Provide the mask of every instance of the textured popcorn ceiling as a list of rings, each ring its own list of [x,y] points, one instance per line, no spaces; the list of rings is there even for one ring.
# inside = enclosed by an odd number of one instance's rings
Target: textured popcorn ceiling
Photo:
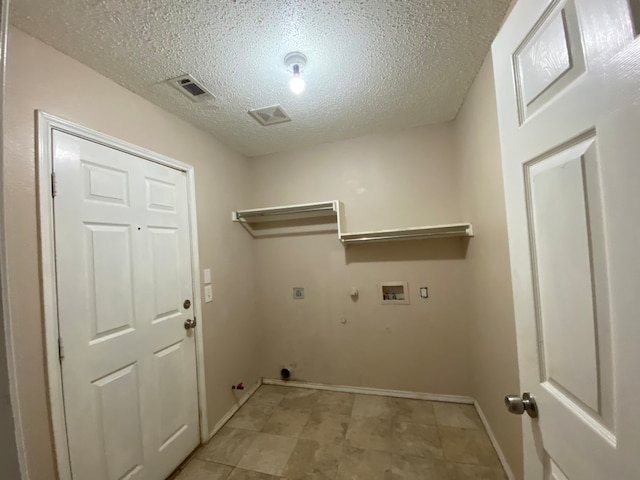
[[[253,156],[391,129],[399,129],[453,119],[487,52],[508,6],[510,0],[342,0],[225,0],[19,0],[12,2],[11,23],[155,103],[207,131],[237,151]],[[163,81],[189,72],[217,97],[211,103],[194,103]],[[284,55],[291,51],[300,50],[309,58],[303,74],[308,89],[298,97],[287,89],[290,76],[283,62]],[[293,121],[263,128],[247,114],[248,110],[280,103]]]

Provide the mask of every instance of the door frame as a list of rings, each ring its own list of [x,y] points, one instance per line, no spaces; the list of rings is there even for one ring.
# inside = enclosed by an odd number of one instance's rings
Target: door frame
[[[198,243],[195,188],[195,171],[193,166],[173,159],[41,111],[37,111],[37,178],[39,243],[43,310],[45,333],[45,352],[50,410],[54,441],[56,463],[60,480],[72,480],[64,406],[62,372],[59,356],[59,322],[57,304],[57,286],[55,262],[54,225],[54,203],[52,193],[53,154],[52,147],[53,131],[57,131],[106,146],[151,162],[169,167],[186,173],[190,230],[191,259],[194,313],[198,321],[195,328],[195,340],[200,438],[202,444],[209,439],[205,381],[200,272]]]

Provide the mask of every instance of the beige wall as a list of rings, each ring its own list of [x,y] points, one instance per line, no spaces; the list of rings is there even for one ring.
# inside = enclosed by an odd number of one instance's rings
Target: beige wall
[[[204,305],[203,314],[209,420],[212,426],[234,404],[230,385],[242,381],[249,384],[257,379],[253,320],[251,295],[252,249],[250,240],[229,221],[230,213],[247,193],[247,160],[223,146],[210,136],[126,90],[104,77],[19,31],[11,28],[9,36],[5,145],[5,207],[7,226],[8,266],[11,285],[11,310],[15,332],[20,394],[30,475],[31,480],[50,480],[54,478],[54,464],[48,412],[43,349],[43,324],[40,305],[41,293],[39,288],[34,140],[34,110],[39,109],[194,165],[197,173],[196,186],[201,266],[212,268],[216,301]]]
[[[0,302],[0,469],[7,478],[19,478],[20,474],[17,453],[14,414],[11,402],[11,386],[9,378],[9,371],[10,365],[5,333],[5,328],[9,328],[4,315],[6,308],[4,304],[7,300],[5,268],[4,233],[4,215],[0,210],[0,287],[2,298]],[[5,47],[7,35],[8,9],[7,1],[0,0],[0,132],[3,131],[4,107],[5,52]],[[2,173],[0,170],[0,198],[3,197],[3,190]],[[3,163],[2,148],[2,138],[0,138],[0,169]]]
[[[503,395],[520,392],[506,219],[496,101],[491,57],[489,55],[474,83],[455,122],[456,142],[460,176],[462,215],[473,223],[476,236],[469,244],[466,264],[469,281],[469,312],[472,322],[472,357],[473,393],[480,405],[516,477],[523,478],[522,440],[521,419],[506,412],[502,401]]]
[[[466,241],[459,239],[404,242],[343,247],[334,233],[256,239],[254,244],[258,308],[263,340],[261,375],[276,378],[282,365],[297,364],[295,377],[306,381],[451,394],[471,394],[468,320],[464,313],[465,292],[464,281]],[[283,154],[276,154],[252,159],[251,167],[253,200],[252,207],[293,204],[337,199],[344,202],[349,231],[417,226],[460,221],[453,129],[451,123],[396,132],[367,136]],[[377,295],[377,282],[409,281],[411,305],[380,305]],[[293,300],[293,286],[305,287],[305,300]],[[426,300],[419,297],[420,286],[429,286],[431,297]],[[359,288],[360,296],[357,302],[350,300],[351,287]]]
[[[364,136],[344,141],[323,144],[282,154],[276,154],[252,158],[251,165],[253,204],[286,204],[338,199],[346,205],[348,231],[355,231],[445,223],[459,220],[459,199],[452,124],[446,123],[395,132]]]

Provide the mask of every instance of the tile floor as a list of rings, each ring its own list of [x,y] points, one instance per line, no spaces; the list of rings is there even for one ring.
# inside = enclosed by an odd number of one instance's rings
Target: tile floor
[[[495,452],[473,406],[435,402],[313,390],[265,385],[261,387],[241,409],[214,437],[208,444],[200,448],[182,470],[174,478],[178,480],[400,480],[502,480],[506,478]]]

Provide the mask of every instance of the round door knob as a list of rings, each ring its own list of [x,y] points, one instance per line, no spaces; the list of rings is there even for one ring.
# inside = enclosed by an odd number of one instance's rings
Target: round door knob
[[[533,396],[530,393],[526,392],[521,397],[517,395],[509,395],[505,396],[504,401],[508,411],[513,414],[520,415],[524,414],[525,412],[532,418],[538,418],[538,410],[536,402]]]
[[[518,415],[522,415],[525,411],[524,404],[522,398],[518,395],[507,395],[504,399],[507,409],[510,413]]]
[[[186,330],[193,329],[195,328],[197,323],[195,319],[186,319],[184,323],[184,327]]]

